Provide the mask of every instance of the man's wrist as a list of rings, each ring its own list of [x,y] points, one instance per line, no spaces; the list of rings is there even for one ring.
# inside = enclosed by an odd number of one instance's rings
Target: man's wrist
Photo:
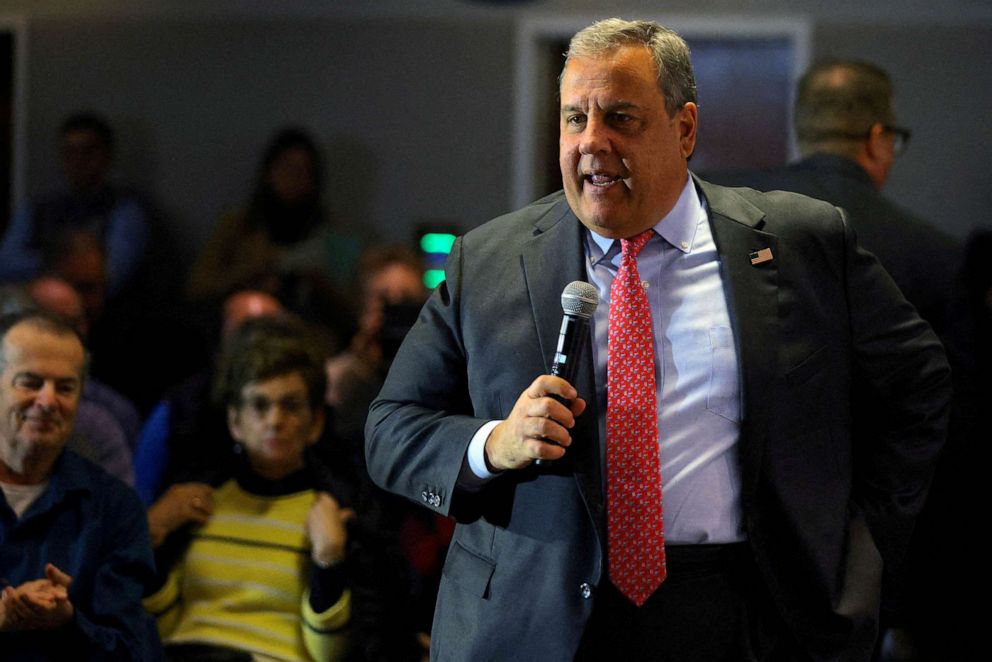
[[[471,440],[468,451],[468,458],[469,466],[476,477],[482,480],[490,480],[502,472],[491,464],[486,447],[494,429],[503,421],[497,420],[488,422],[479,429]]]
[[[498,476],[499,472],[491,471],[486,454],[485,445],[492,431],[501,421],[496,420],[487,422],[477,430],[471,439],[462,464],[457,481],[458,488],[468,492],[477,492],[489,481]]]

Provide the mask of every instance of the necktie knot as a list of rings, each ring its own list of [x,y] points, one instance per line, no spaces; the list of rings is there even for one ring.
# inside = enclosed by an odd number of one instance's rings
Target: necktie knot
[[[652,237],[654,233],[653,227],[643,232],[628,238],[620,239],[621,245],[622,256],[628,256],[635,259],[641,250]]]

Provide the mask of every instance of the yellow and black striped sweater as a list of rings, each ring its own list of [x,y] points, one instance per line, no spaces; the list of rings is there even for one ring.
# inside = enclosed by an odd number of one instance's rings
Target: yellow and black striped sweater
[[[144,601],[146,609],[157,617],[163,643],[195,643],[236,649],[251,653],[257,659],[294,660],[338,660],[344,657],[347,644],[346,630],[351,610],[349,590],[344,590],[334,604],[319,614],[312,610],[309,585],[311,573],[310,546],[305,534],[305,521],[317,494],[313,488],[271,497],[249,492],[232,479],[215,490],[213,515],[207,524],[194,530],[187,552],[171,571],[163,586]]]

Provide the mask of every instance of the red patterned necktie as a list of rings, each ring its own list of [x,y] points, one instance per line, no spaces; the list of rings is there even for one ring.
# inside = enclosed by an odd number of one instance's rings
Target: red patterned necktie
[[[638,606],[642,605],[666,578],[656,383],[654,371],[653,325],[647,296],[637,270],[637,254],[654,234],[652,229],[628,239],[621,239],[621,263],[611,288],[608,345],[607,484],[609,575],[615,587]]]

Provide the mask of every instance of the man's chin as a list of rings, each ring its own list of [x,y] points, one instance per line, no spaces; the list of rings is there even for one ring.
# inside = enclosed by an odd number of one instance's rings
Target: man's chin
[[[579,217],[584,226],[593,232],[601,236],[614,239],[627,237],[624,233],[624,224],[613,215],[606,215],[599,213],[594,214],[584,214]]]
[[[48,446],[65,443],[65,436],[62,432],[62,427],[54,423],[47,423],[43,424],[29,424],[23,429],[22,434],[23,438],[30,443]]]

